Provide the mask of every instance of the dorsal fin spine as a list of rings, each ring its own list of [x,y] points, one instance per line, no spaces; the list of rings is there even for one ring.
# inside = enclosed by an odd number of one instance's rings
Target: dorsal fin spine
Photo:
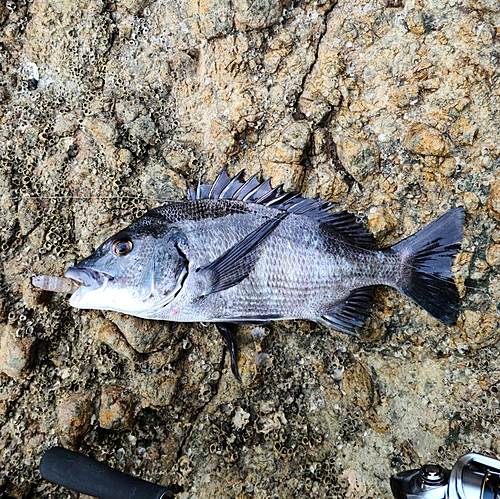
[[[226,166],[224,167],[219,174],[214,182],[210,188],[208,195],[208,199],[218,199],[222,191],[227,185],[231,180],[227,172]]]
[[[247,194],[246,193],[245,189],[248,189],[250,185],[256,181],[256,174],[253,174],[248,180],[243,183],[240,187],[234,194],[232,198],[232,199],[239,200],[243,200],[243,193]],[[252,188],[249,190],[253,190],[253,186]]]
[[[271,182],[268,178],[266,181],[260,184],[247,195],[244,200],[250,202],[258,203],[258,199],[265,195],[269,194],[272,189],[271,186]]]
[[[279,204],[289,196],[289,199],[292,199],[295,195],[290,196],[291,193],[286,192],[282,192],[281,195],[268,201],[264,202],[265,205],[269,207],[272,207],[273,204]]]
[[[230,191],[233,186],[239,182],[243,183],[241,179],[244,173],[244,170],[242,170],[232,178],[224,188],[221,192],[219,196],[219,199],[223,199],[225,198],[225,194]],[[232,199],[235,193],[231,193],[231,197]]]
[[[188,186],[188,199],[230,199],[253,203],[260,204],[280,210],[300,214],[305,214],[323,221],[329,218],[328,212],[335,204],[326,201],[303,198],[297,193],[285,192],[282,184],[274,188],[271,187],[271,178],[261,183],[257,180],[255,174],[245,181],[243,179],[244,169],[231,178],[228,174],[225,166],[218,175],[213,184],[205,184],[199,180],[196,190]]]
[[[302,198],[299,193],[285,192],[282,184],[274,188],[271,187],[271,178],[261,183],[257,180],[255,174],[244,182],[242,170],[232,178],[227,174],[227,169],[223,167],[213,184],[204,184],[200,180],[196,189],[188,188],[188,198],[197,200],[208,199],[231,200],[263,205],[273,209],[305,216],[320,223],[324,230],[328,232],[332,231],[343,236],[352,243],[360,247],[369,248],[374,247],[374,239],[372,234],[361,224],[356,221],[353,215],[347,212],[339,212],[335,213],[329,212],[336,204],[319,199]]]

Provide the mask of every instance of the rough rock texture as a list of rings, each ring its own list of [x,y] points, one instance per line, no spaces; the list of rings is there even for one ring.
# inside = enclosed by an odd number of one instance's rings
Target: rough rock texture
[[[35,343],[35,338],[31,337],[24,338],[17,335],[15,327],[7,325],[3,329],[0,339],[0,371],[10,377],[16,380],[22,379],[24,375],[29,370],[34,351]]]
[[[63,489],[42,481],[37,469],[44,450],[62,443],[146,479],[173,486],[181,498],[306,497],[389,498],[389,475],[433,459],[448,467],[469,450],[500,457],[499,423],[500,181],[500,4],[493,0],[373,0],[166,1],[162,0],[86,1],[0,0],[0,372],[0,497],[64,498]],[[276,183],[322,197],[360,214],[384,246],[411,234],[453,206],[464,205],[467,215],[464,243],[453,270],[463,298],[459,324],[453,327],[442,326],[395,291],[380,290],[359,338],[348,338],[307,322],[274,323],[265,328],[239,328],[241,385],[232,377],[221,339],[212,326],[150,323],[117,314],[72,310],[65,296],[32,290],[33,274],[58,275],[115,231],[163,200],[184,197],[184,181],[211,180],[226,163],[231,171],[273,175]]]
[[[72,393],[64,396],[59,405],[57,417],[58,428],[57,432],[62,445],[69,448],[77,448],[82,438],[89,430],[93,413],[93,406],[91,396],[87,393],[83,391],[82,392]]]
[[[117,430],[125,428],[130,428],[132,425],[132,412],[133,402],[131,397],[122,386],[117,385],[102,388],[99,412],[99,423],[102,428],[112,429]]]

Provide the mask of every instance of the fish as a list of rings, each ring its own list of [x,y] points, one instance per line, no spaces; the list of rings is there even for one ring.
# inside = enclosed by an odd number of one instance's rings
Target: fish
[[[452,262],[460,249],[463,235],[464,211],[462,207],[453,208],[413,235],[390,247],[377,248],[373,234],[347,210],[334,211],[335,205],[328,201],[303,197],[298,193],[285,191],[282,185],[272,188],[271,178],[261,183],[255,175],[245,180],[243,170],[231,178],[224,167],[212,184],[205,184],[200,180],[196,188],[187,185],[187,199],[169,202],[151,210],[105,241],[91,255],[67,270],[65,276],[80,285],[71,296],[69,305],[83,309],[111,310],[151,320],[215,323],[229,350],[232,373],[241,381],[237,365],[237,345],[234,331],[237,324],[259,325],[270,321],[302,319],[310,320],[339,332],[353,335],[362,326],[376,285],[389,286],[401,292],[439,321],[448,325],[457,324],[460,296],[451,271]]]

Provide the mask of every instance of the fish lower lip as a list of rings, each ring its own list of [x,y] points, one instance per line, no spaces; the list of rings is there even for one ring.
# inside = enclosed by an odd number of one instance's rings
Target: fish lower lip
[[[78,282],[83,286],[93,288],[98,287],[108,280],[112,280],[113,277],[105,273],[96,271],[92,269],[88,268],[70,267],[66,272],[64,276]]]

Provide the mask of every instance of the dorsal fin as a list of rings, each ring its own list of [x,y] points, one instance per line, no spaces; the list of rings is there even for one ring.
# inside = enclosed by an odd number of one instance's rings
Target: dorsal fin
[[[374,236],[365,226],[357,221],[354,215],[346,211],[333,213],[331,219],[325,222],[321,223],[321,229],[328,233],[333,231],[342,236],[352,244],[361,248],[372,249],[375,247],[376,243]]]
[[[270,179],[260,183],[254,175],[245,181],[243,177],[243,170],[231,179],[225,166],[217,177],[213,184],[205,184],[200,180],[196,189],[187,185],[187,196],[189,200],[204,199],[229,199],[264,205],[275,209],[308,216],[322,223],[334,222],[337,218],[337,214],[328,212],[335,204],[319,199],[312,199],[304,198],[296,193],[284,191],[282,185],[272,188]]]
[[[357,222],[354,216],[346,211],[330,213],[335,204],[319,199],[304,198],[297,193],[283,191],[282,185],[272,188],[270,178],[261,183],[257,180],[256,175],[251,176],[248,180],[244,180],[244,171],[240,172],[232,178],[228,174],[225,166],[219,174],[213,184],[206,184],[199,181],[196,191],[188,185],[187,195],[189,200],[204,199],[230,199],[259,204],[279,210],[307,216],[319,222],[323,230],[327,232],[334,231],[356,246],[372,249],[375,245],[375,240],[372,234],[361,223]]]

